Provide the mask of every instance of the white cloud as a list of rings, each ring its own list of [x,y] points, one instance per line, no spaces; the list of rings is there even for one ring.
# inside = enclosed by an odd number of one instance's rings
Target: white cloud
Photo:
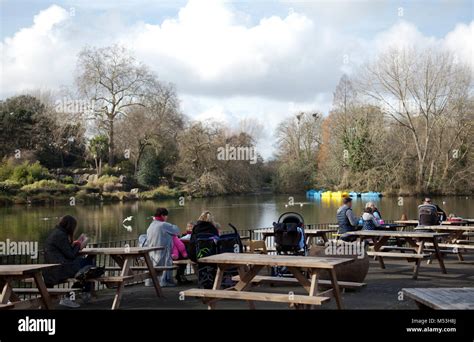
[[[191,117],[205,120],[211,117],[226,122],[235,122],[244,117],[255,117],[265,124],[264,155],[271,154],[272,134],[278,122],[300,110],[321,110],[327,113],[332,100],[332,93],[342,73],[351,73],[363,61],[393,44],[422,46],[432,44],[452,50],[461,60],[474,66],[472,48],[474,23],[458,25],[443,37],[436,37],[420,31],[414,22],[402,21],[369,35],[349,31],[351,23],[341,26],[341,19],[332,24],[328,18],[320,19],[321,13],[300,8],[281,16],[270,15],[250,19],[250,14],[240,12],[227,2],[215,0],[205,2],[190,0],[177,14],[158,23],[149,20],[131,23],[116,11],[92,12],[82,17],[80,12],[73,18],[65,8],[53,5],[35,15],[32,25],[24,28],[0,42],[2,68],[0,97],[6,97],[27,89],[46,87],[51,88],[72,84],[77,53],[85,44],[100,46],[120,42],[134,50],[138,58],[155,70],[161,79],[175,84],[182,100],[183,111]]]
[[[444,46],[452,52],[460,61],[471,65],[472,76],[474,77],[474,20],[469,25],[463,24],[458,24],[455,29],[447,34],[444,40]]]
[[[17,92],[27,89],[45,87],[55,87],[62,82],[69,82],[74,62],[74,54],[71,54],[70,45],[65,34],[69,15],[67,11],[59,6],[54,5],[36,14],[32,26],[18,31],[13,37],[5,39],[0,45],[1,61],[3,70],[0,82],[2,92],[11,93]]]

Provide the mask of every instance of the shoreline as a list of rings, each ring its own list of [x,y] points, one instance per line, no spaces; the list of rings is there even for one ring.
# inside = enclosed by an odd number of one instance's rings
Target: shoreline
[[[63,191],[43,189],[38,189],[34,192],[18,191],[15,193],[0,193],[0,206],[5,207],[19,205],[33,205],[37,206],[46,205],[58,205],[69,204],[74,205],[78,204],[85,205],[131,202],[144,201],[180,199],[183,198],[189,199],[194,198],[214,198],[219,197],[242,196],[275,195],[282,195],[295,196],[294,194],[273,192],[268,190],[256,191],[244,193],[234,193],[192,196],[174,188],[166,188],[162,191],[157,191],[157,189],[139,192],[128,191],[115,191],[109,192],[96,189],[87,193],[82,189],[75,191]],[[468,198],[474,194],[470,193],[455,194],[451,193],[427,193],[419,194],[415,193],[405,194],[382,193],[380,198],[419,197],[427,196],[434,197],[438,197],[442,196],[449,197],[464,197]],[[304,196],[304,192],[296,196]]]

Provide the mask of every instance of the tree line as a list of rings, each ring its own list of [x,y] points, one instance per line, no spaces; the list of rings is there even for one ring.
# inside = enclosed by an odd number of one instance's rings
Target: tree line
[[[181,192],[196,196],[242,193],[271,189],[276,192],[293,193],[315,188],[361,191],[380,191],[392,194],[439,193],[471,193],[473,189],[474,164],[472,150],[474,104],[471,83],[471,70],[448,52],[425,49],[392,49],[363,64],[352,76],[343,75],[334,92],[333,105],[327,116],[318,111],[295,113],[280,123],[274,133],[278,145],[274,157],[264,161],[257,153],[255,161],[218,158],[218,151],[226,146],[243,147],[256,150],[258,132],[265,128],[256,120],[244,120],[234,127],[211,121],[193,121],[181,112],[178,94],[174,85],[163,81],[124,47],[115,45],[101,48],[84,48],[78,56],[74,85],[57,93],[45,91],[32,91],[0,101],[0,155],[2,159],[0,182],[19,182],[24,186],[46,178],[54,178],[68,170],[87,168],[94,170],[96,182],[102,177],[107,181],[126,183],[129,188],[153,189],[160,186],[179,188]],[[32,164],[46,168],[47,172],[36,172],[39,176],[19,177],[15,168],[22,164],[23,170]],[[59,181],[77,183],[73,177],[62,177]]]

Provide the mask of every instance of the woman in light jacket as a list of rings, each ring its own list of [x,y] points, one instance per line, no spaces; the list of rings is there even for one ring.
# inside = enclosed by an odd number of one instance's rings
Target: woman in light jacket
[[[165,208],[158,208],[155,213],[153,220],[147,230],[147,238],[146,245],[149,247],[154,247],[161,246],[165,249],[150,252],[150,256],[154,266],[173,266],[173,260],[171,255],[173,246],[173,236],[179,235],[180,229],[175,225],[166,222],[168,218],[168,210]],[[175,286],[173,279],[173,270],[164,271],[160,280],[160,286],[167,287]],[[152,285],[151,278],[144,282],[147,287]]]

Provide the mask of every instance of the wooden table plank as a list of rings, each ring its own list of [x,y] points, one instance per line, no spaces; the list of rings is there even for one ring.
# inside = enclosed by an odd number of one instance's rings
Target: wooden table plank
[[[161,246],[153,247],[127,247],[121,246],[123,247],[101,248],[85,248],[80,251],[79,254],[86,255],[84,254],[91,255],[137,255],[152,251],[161,250],[165,248]]]
[[[419,222],[418,220],[397,220],[392,222],[399,224],[404,224],[408,226],[418,226]],[[464,225],[470,223],[470,219],[465,219],[461,221],[443,221],[442,220],[441,225],[454,225],[459,224]]]
[[[468,232],[474,232],[474,226],[469,226],[449,225],[444,226],[440,225],[437,225],[435,226],[423,226],[415,228],[416,229],[428,229],[440,231],[449,231],[453,230],[456,231],[460,230]]]
[[[359,231],[348,232],[342,235],[349,236],[355,236],[378,237],[397,237],[402,238],[406,237],[413,238],[427,238],[442,237],[449,236],[449,233],[442,233],[420,232],[392,231],[380,230],[363,230]]]
[[[337,229],[304,229],[305,236],[306,235],[314,235],[324,233],[332,233],[337,232]],[[253,232],[258,233],[272,235],[274,234],[273,228],[270,228],[266,229],[258,229],[253,231]]]
[[[26,264],[18,265],[0,265],[0,276],[18,276],[30,274],[40,271],[44,269],[59,266],[59,264]]]
[[[273,255],[241,253],[224,253],[202,258],[197,261],[200,263],[227,264],[234,265],[245,265],[249,264],[265,266],[283,266],[290,267],[311,268],[330,269],[337,265],[353,262],[353,258],[339,258],[321,257],[299,256]]]
[[[439,310],[474,310],[474,288],[404,288],[402,290],[405,295],[426,307]]]

